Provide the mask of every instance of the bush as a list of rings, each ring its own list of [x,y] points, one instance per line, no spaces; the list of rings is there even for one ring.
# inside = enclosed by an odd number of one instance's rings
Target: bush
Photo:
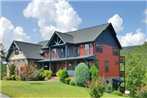
[[[103,97],[103,95],[105,88],[104,84],[103,84],[102,80],[95,79],[97,80],[92,80],[90,84],[89,85],[89,93],[92,98],[100,98],[102,95]]]
[[[2,80],[10,80],[12,79],[8,76],[6,76],[2,78],[4,79]]]
[[[10,78],[12,80],[16,80],[15,77],[15,75],[11,75]]]
[[[41,71],[40,75],[46,79],[50,79],[52,76],[52,71],[50,70],[45,70]]]
[[[65,83],[65,79],[69,77],[67,70],[63,70],[60,77],[60,82]]]
[[[59,69],[56,73],[57,78],[58,77],[61,77],[61,74],[63,70],[61,69]]]
[[[21,80],[21,77],[17,75],[15,75],[15,80],[18,80],[16,81]]]
[[[105,87],[105,92],[110,93],[112,92],[113,88],[112,89],[112,84],[106,84]]]
[[[68,83],[71,85],[75,85],[75,81],[73,80],[72,80]]]
[[[90,75],[88,66],[84,63],[80,63],[80,65],[79,63],[75,70],[75,76],[74,74],[75,84],[78,86],[85,86],[86,82],[90,80]]]
[[[44,78],[41,74],[44,70],[43,69],[37,70],[39,69],[35,69],[33,73],[31,75],[31,80],[36,81],[40,80],[44,80],[45,76]]]
[[[0,67],[1,67],[0,70],[0,77],[2,80],[4,76],[5,77],[7,75],[7,71],[6,64],[1,64]]]
[[[14,75],[15,73],[15,65],[13,64],[11,65],[9,65],[10,75]]]
[[[34,71],[34,70],[33,66],[29,65],[24,65],[26,66],[23,66],[20,68],[21,72],[20,77],[21,75],[21,80],[24,80],[29,81],[31,79],[31,75]]]
[[[137,97],[140,98],[147,98],[147,86],[143,88],[138,92],[137,93]]]
[[[93,64],[90,69],[91,80],[92,79],[93,79],[97,77],[99,72],[97,67]]]
[[[65,79],[65,83],[68,84],[69,84],[69,83],[71,79],[69,77]]]
[[[120,96],[122,96],[122,93],[118,90],[114,90],[112,93],[112,94]]]

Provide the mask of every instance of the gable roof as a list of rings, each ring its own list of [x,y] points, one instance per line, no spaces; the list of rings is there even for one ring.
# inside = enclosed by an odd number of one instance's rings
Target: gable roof
[[[44,58],[40,55],[40,51],[42,47],[41,46],[41,45],[30,43],[18,41],[13,41],[8,51],[8,53],[6,58],[7,60],[12,50],[11,48],[13,44],[14,45],[21,50],[27,59],[42,59]]]
[[[96,26],[83,29],[82,29],[75,31],[68,32],[66,33],[73,36],[74,43],[78,43],[87,42],[93,41],[106,29],[109,25],[109,23],[105,23],[107,24],[104,24]]]
[[[45,40],[43,41],[39,41],[37,44],[42,46],[42,48],[45,48],[49,40]]]
[[[53,37],[55,34],[59,36],[65,43],[71,43],[75,44],[89,42],[95,41],[96,38],[105,30],[109,27],[111,29],[117,44],[120,49],[122,49],[122,48],[117,38],[116,33],[111,23],[108,23],[104,24],[92,27],[82,29],[74,31],[67,32],[63,33],[56,31],[55,31],[50,40],[49,42],[48,40],[47,46],[53,38]]]
[[[65,33],[57,32],[56,30],[57,35],[61,37],[64,41],[65,42],[70,43],[74,43],[73,36],[69,34]]]

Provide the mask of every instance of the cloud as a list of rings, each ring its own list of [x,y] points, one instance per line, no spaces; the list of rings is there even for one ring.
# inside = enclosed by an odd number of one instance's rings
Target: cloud
[[[140,45],[144,43],[146,39],[145,38],[145,33],[142,32],[141,29],[138,29],[134,32],[127,33],[123,36],[119,35],[118,38],[122,46],[127,46]]]
[[[123,19],[117,14],[115,14],[115,15],[110,18],[109,17],[108,23],[112,23],[113,26],[116,32],[117,33],[123,30],[124,29],[123,24]]]
[[[147,9],[144,10],[145,17],[146,18],[142,21],[147,24]]]
[[[38,25],[40,29],[42,36],[45,39],[49,39],[55,30],[59,31],[64,32],[75,30],[77,29],[79,25],[82,21],[82,20],[78,15],[71,5],[69,4],[67,0],[32,0],[27,6],[24,10],[23,13],[25,17],[30,18],[30,17],[38,20]]]
[[[15,27],[14,26],[11,21],[4,17],[0,17],[0,43],[3,43],[6,49],[9,47],[13,40],[25,41],[29,41],[30,39],[31,38],[27,35],[26,34],[23,29],[23,28],[19,26]]]

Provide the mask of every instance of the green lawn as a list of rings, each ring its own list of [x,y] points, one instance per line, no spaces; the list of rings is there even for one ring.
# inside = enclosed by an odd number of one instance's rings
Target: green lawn
[[[71,97],[74,98],[90,98],[88,91],[88,89],[81,87],[67,85],[62,83],[54,82],[46,82],[42,81],[42,82],[37,81],[33,82],[17,81],[0,81],[1,83],[1,92],[12,97],[18,97],[16,98],[22,97],[20,98],[25,97],[30,98],[38,97],[53,98],[54,97],[58,98],[56,97],[60,98],[58,97],[67,98]],[[106,93],[105,93],[103,97],[106,98],[106,97],[109,98],[124,98],[126,97],[121,97]]]

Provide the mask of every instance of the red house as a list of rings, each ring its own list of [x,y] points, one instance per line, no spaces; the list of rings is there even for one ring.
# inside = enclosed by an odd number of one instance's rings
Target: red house
[[[89,67],[91,66],[93,62],[97,62],[101,77],[105,77],[106,79],[110,80],[113,78],[119,78],[120,76],[120,49],[122,49],[122,48],[117,38],[116,33],[111,23],[107,23],[107,24],[100,25],[83,29],[75,31],[64,33],[60,33],[62,32],[55,31],[50,40],[46,41],[42,41],[37,44],[43,45],[42,46],[42,54],[45,58],[42,60],[36,61],[40,64],[44,65],[46,69],[50,69],[55,73],[56,73],[58,69],[63,68],[67,69],[70,75],[73,75],[76,66],[81,62],[85,62]]]

